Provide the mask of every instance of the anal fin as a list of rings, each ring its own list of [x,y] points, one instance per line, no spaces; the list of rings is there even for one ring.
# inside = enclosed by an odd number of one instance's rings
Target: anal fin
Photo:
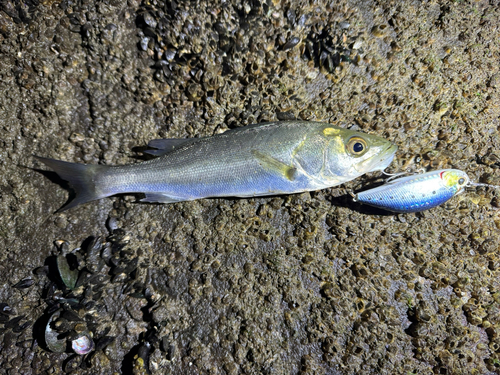
[[[288,165],[278,160],[259,151],[253,150],[252,153],[259,161],[263,167],[263,168],[274,172],[284,177],[290,181],[294,180],[296,176],[297,170],[295,167]]]
[[[162,193],[145,193],[145,198],[144,198],[140,200],[141,202],[158,203],[173,203],[188,200],[185,198],[172,196]]]

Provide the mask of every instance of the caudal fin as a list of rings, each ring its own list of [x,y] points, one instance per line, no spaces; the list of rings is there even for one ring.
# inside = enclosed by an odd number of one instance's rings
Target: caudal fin
[[[88,165],[73,163],[52,159],[34,156],[40,161],[49,167],[59,175],[61,179],[68,181],[72,188],[74,189],[76,196],[70,203],[58,210],[59,211],[64,211],[81,204],[105,197],[109,195],[101,193],[95,183],[96,179],[95,177],[100,173],[104,172],[105,166],[95,165]]]

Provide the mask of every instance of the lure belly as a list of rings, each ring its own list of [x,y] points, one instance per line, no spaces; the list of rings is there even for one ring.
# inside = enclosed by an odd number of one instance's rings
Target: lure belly
[[[470,180],[468,176],[465,172],[454,169],[444,169],[396,179],[389,182],[381,186],[359,193],[354,196],[355,201],[389,211],[401,213],[406,213],[423,211],[440,205],[464,191],[464,187],[470,184]]]

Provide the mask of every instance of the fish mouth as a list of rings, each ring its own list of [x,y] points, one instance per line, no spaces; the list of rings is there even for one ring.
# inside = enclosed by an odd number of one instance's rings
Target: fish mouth
[[[398,148],[397,146],[391,143],[381,152],[364,161],[360,166],[364,173],[376,171],[381,171],[385,169],[390,165],[394,158],[396,152]]]

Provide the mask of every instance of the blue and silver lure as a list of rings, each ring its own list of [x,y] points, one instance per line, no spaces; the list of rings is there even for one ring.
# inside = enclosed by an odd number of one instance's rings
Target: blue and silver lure
[[[470,185],[475,186],[492,186],[487,184],[472,183],[466,173],[460,170],[452,169],[444,169],[395,179],[381,186],[354,195],[354,201],[369,205],[389,211],[401,213],[406,213],[423,211],[437,206],[447,201],[454,196],[463,192],[465,187]]]

